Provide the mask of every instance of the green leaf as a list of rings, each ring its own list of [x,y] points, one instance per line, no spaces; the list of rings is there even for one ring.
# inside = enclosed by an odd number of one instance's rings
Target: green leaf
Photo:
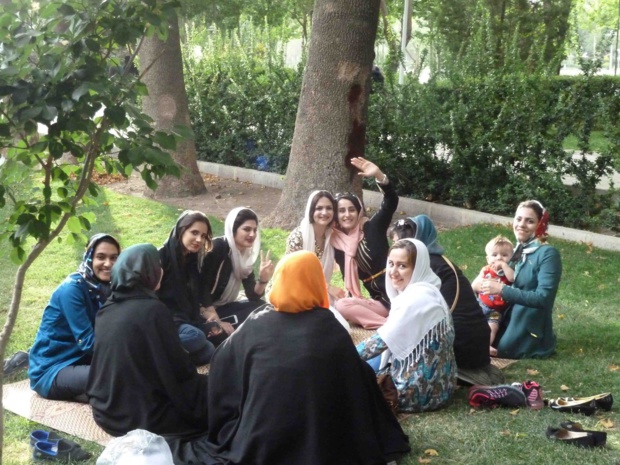
[[[13,247],[10,254],[10,258],[13,263],[17,265],[18,265],[22,264],[25,260],[26,259],[26,255],[25,250],[20,246],[16,246],[18,247]]]
[[[89,231],[91,228],[91,224],[89,220],[83,216],[79,216],[81,217],[78,217],[81,225],[84,230]]]
[[[176,140],[175,136],[159,131],[154,135],[154,142],[164,149],[169,150],[176,150]]]
[[[58,110],[55,107],[46,105],[42,107],[41,116],[44,120],[49,121],[51,121],[56,118],[58,114]]]
[[[80,234],[82,230],[82,226],[80,221],[79,221],[78,217],[74,216],[71,216],[67,222],[67,227],[69,231],[75,234]]]
[[[90,85],[88,82],[84,82],[78,86],[72,93],[72,99],[76,101],[79,101],[81,97],[89,92]]]
[[[126,114],[124,109],[120,106],[115,106],[113,107],[107,107],[104,112],[105,116],[109,118],[110,121],[114,126],[119,127],[124,125],[125,121]]]
[[[68,196],[68,189],[67,189],[64,187],[59,187],[57,190],[57,195],[62,199],[66,199]]]
[[[84,212],[81,216],[87,219],[90,223],[94,223],[96,219],[96,215],[92,212]]]
[[[1,123],[0,126],[0,137],[4,137],[9,138],[11,137],[11,128],[10,124],[6,123]]]

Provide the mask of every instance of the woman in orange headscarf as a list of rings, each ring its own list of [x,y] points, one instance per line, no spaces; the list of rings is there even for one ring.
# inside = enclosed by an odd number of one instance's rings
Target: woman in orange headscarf
[[[209,377],[209,454],[219,463],[252,463],[256,465],[274,465],[294,463],[300,465],[333,464],[383,464],[409,449],[406,437],[381,395],[371,368],[359,358],[349,335],[327,308],[329,303],[325,280],[319,259],[310,251],[298,251],[284,257],[276,267],[270,303],[252,313],[240,328],[221,345],[212,359]]]

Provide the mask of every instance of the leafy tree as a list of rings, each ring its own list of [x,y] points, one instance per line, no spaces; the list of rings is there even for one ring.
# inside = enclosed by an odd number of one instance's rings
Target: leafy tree
[[[12,247],[12,259],[20,265],[16,273],[11,303],[0,338],[0,360],[3,356],[18,313],[25,276],[29,267],[53,240],[61,240],[60,234],[66,226],[69,230],[68,240],[85,239],[83,233],[95,219],[91,213],[77,213],[78,205],[88,205],[99,189],[92,179],[94,171],[120,172],[127,175],[137,168],[150,188],[156,186],[155,179],[169,173],[179,173],[179,169],[165,150],[174,148],[179,135],[187,136],[187,131],[168,133],[152,129],[152,120],[141,112],[135,102],[146,94],[146,88],[130,71],[137,50],[132,49],[146,35],[156,33],[165,39],[167,31],[166,19],[175,6],[173,2],[113,0],[49,0],[39,3],[23,0],[5,1],[0,16],[0,200],[0,207],[6,209],[7,220],[0,231],[0,240],[8,240]],[[117,57],[119,49],[130,52],[127,63]],[[63,162],[63,154],[72,154],[78,164]],[[3,418],[0,410],[0,451],[2,450]],[[0,390],[2,385],[2,371],[0,367]]]

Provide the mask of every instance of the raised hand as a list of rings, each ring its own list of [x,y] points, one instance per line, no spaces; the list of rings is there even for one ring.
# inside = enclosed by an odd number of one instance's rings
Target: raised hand
[[[374,177],[378,179],[383,178],[383,174],[377,165],[361,157],[355,157],[351,159],[351,164],[360,171],[358,174],[364,177]]]
[[[268,282],[271,278],[273,274],[274,270],[274,265],[270,258],[270,252],[269,250],[264,258],[263,253],[261,249],[260,254],[259,281],[262,283]]]

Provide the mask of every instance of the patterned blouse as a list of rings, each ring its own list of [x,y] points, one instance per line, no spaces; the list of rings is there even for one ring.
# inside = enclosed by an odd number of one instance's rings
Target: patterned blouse
[[[287,239],[285,255],[296,251],[303,250],[303,240],[302,233],[299,227],[297,227],[290,233]],[[319,248],[315,240],[315,247],[314,252],[320,261],[322,258],[324,248]]]
[[[394,382],[399,394],[399,411],[412,413],[436,410],[446,405],[451,397],[456,387],[456,378],[457,370],[453,351],[454,331],[451,324],[443,339],[434,339],[420,357],[412,362],[409,366],[405,367],[406,361],[392,357],[390,371]],[[378,333],[357,345],[358,353],[364,360],[368,360],[384,352],[388,347]]]

